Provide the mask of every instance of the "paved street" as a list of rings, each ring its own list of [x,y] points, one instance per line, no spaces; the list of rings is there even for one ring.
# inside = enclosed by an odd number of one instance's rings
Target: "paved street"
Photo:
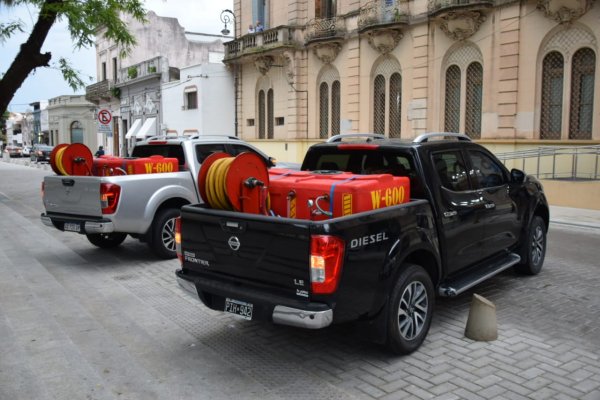
[[[82,236],[58,232],[41,224],[40,180],[51,170],[0,161],[0,372],[0,399],[283,399],[573,399],[600,400],[600,264],[598,260],[600,229],[564,224],[551,225],[545,268],[538,277],[522,277],[508,271],[454,299],[438,299],[431,331],[423,346],[410,356],[397,357],[355,335],[352,326],[338,326],[318,332],[241,320],[210,310],[178,288],[173,275],[179,262],[156,260],[144,245],[129,237],[120,248],[108,251],[95,248]],[[469,341],[463,335],[472,294],[477,293],[496,303],[500,339],[489,343]]]

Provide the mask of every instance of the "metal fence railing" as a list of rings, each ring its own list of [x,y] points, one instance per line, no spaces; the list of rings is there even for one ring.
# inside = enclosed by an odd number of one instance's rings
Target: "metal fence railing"
[[[502,153],[496,155],[508,168],[518,168],[541,179],[596,180],[600,178],[600,145],[594,145],[592,146],[562,147],[541,147],[533,149]]]

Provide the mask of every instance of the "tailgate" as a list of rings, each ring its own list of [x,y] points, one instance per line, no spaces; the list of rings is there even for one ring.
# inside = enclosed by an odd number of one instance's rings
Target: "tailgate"
[[[310,285],[309,266],[310,240],[310,222],[248,214],[206,209],[201,206],[191,206],[182,208],[182,251],[184,258],[183,268],[196,273],[209,273],[231,278],[241,283],[249,283],[266,286],[277,291],[282,295],[307,297]]]
[[[44,178],[44,205],[48,213],[57,213],[87,216],[102,217],[100,198],[100,185],[101,181],[99,177],[77,176],[48,176]]]

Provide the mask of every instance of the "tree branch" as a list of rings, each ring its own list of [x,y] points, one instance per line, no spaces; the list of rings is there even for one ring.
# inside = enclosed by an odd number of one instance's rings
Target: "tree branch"
[[[4,112],[17,91],[30,73],[38,67],[46,67],[48,66],[52,56],[50,52],[41,54],[41,48],[57,18],[57,6],[63,4],[64,0],[46,0],[41,7],[38,19],[27,41],[21,45],[19,52],[6,72],[0,81],[0,113]]]

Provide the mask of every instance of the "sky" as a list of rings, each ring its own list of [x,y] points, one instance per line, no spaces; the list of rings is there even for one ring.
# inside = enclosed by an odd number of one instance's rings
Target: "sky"
[[[157,15],[178,18],[180,24],[187,31],[216,34],[220,34],[223,24],[220,19],[221,11],[225,9],[233,9],[233,0],[216,1],[212,0],[144,0],[146,10],[153,10]],[[45,100],[62,95],[85,94],[85,88],[74,92],[63,79],[58,69],[54,68],[39,68],[29,75],[13,98],[9,106],[9,111],[16,112],[22,112],[31,109],[29,103]],[[51,67],[58,62],[59,57],[67,58],[73,67],[80,72],[80,75],[86,84],[95,83],[96,77],[95,48],[76,50],[73,45],[65,22],[61,21],[53,26],[42,48],[42,52],[52,52]],[[17,33],[5,42],[0,42],[0,75],[4,73],[10,66],[16,55],[21,44],[26,41],[30,31],[36,21],[38,9],[32,6],[7,7],[0,4],[0,21],[5,23],[9,21],[20,20],[25,24],[25,33]]]

